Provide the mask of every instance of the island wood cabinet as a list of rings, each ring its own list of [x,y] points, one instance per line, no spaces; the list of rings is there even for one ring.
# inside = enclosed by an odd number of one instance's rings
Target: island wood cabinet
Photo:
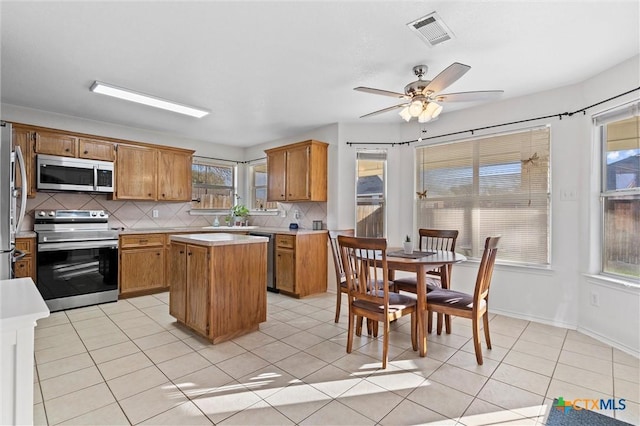
[[[188,245],[184,243],[172,242],[169,249],[169,261],[170,269],[169,273],[170,287],[170,314],[203,336],[209,336],[209,280],[209,254],[207,248],[194,245]]]
[[[189,327],[215,344],[258,329],[259,323],[266,321],[266,266],[267,242],[261,243],[217,245],[211,246],[175,241],[171,241],[169,250],[170,280],[170,314]]]
[[[158,234],[135,234],[121,235],[119,241],[119,284],[121,296],[131,296],[151,293],[166,289],[165,276],[165,249],[164,245],[165,235],[160,233]]]
[[[276,286],[282,293],[297,297],[303,297],[313,294],[327,292],[327,256],[326,233],[315,233],[313,234],[299,234],[295,235],[281,234],[276,234],[276,256],[275,260],[276,278]]]
[[[327,153],[328,143],[312,140],[266,150],[267,160],[267,197],[268,201],[327,201]]]
[[[37,283],[36,276],[35,249],[36,245],[35,237],[16,237],[15,248],[21,251],[26,255],[14,263],[14,270],[15,278],[30,278]]]

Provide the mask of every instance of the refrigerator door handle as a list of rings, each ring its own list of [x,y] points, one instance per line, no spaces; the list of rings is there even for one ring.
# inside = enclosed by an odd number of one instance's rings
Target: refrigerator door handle
[[[21,185],[20,194],[21,192],[20,214],[18,220],[16,224],[15,233],[21,232],[20,231],[25,214],[27,197],[27,192],[28,190],[27,185],[26,168],[24,158],[20,147],[16,145],[15,150],[16,157],[20,168],[21,176]]]
[[[14,251],[13,262],[15,262],[21,259],[26,256],[26,253],[20,250],[16,249]]]

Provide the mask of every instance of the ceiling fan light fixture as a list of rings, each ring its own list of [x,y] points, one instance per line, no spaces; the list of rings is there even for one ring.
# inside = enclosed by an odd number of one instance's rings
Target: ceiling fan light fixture
[[[413,117],[417,117],[421,114],[424,109],[423,101],[419,100],[415,100],[409,105],[408,110],[409,114]]]
[[[404,120],[408,122],[411,120],[412,116],[409,111],[409,107],[406,107],[402,109],[399,114]]]
[[[96,93],[114,97],[125,100],[175,112],[198,118],[201,118],[209,114],[209,111],[202,109],[166,100],[137,92],[98,81],[94,81],[90,88],[90,91]]]
[[[434,102],[429,102],[425,109],[425,111],[429,116],[430,118],[434,118],[438,116],[442,111],[442,106]]]
[[[418,122],[420,123],[424,123],[429,122],[432,118],[431,114],[429,113],[427,109],[425,109],[418,117]]]

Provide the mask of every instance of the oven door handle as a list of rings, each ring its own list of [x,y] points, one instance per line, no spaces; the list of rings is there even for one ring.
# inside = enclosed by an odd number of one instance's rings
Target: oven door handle
[[[101,248],[109,248],[118,249],[118,240],[105,240],[101,241],[97,241],[66,242],[50,243],[39,243],[37,250],[39,252],[46,252],[66,250],[86,249]]]

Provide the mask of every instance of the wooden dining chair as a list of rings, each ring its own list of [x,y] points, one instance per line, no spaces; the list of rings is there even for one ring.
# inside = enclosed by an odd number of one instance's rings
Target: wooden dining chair
[[[459,231],[455,230],[427,229],[422,228],[419,231],[419,251],[425,251],[434,250],[455,251],[456,242]],[[417,278],[414,276],[393,279],[396,291],[400,290],[417,294]],[[427,292],[442,287],[441,280],[443,267],[441,267],[427,272],[426,283],[427,281]],[[443,315],[438,315],[437,333],[441,335]],[[451,332],[450,318],[445,316],[444,321],[447,334]],[[431,333],[432,329],[432,314],[428,312],[428,332]],[[444,266],[448,268],[449,281],[451,278],[452,265]]]
[[[338,240],[343,262],[348,292],[349,319],[347,347],[347,354],[352,352],[354,332],[360,334],[360,321],[356,326],[356,317],[367,318],[369,324],[373,324],[376,328],[379,321],[383,323],[383,345],[382,368],[386,369],[388,354],[390,322],[406,315],[411,314],[411,337],[413,350],[417,350],[417,302],[415,298],[390,291],[388,277],[388,267],[386,255],[387,241],[383,238],[361,238],[339,235]]]
[[[471,319],[472,323],[474,345],[477,363],[483,365],[482,349],[480,343],[480,323],[482,319],[487,348],[491,350],[488,315],[489,292],[493,270],[497,253],[497,247],[500,236],[486,238],[484,249],[478,272],[473,295],[448,289],[436,289],[430,292],[427,297],[427,310],[431,311]]]
[[[335,323],[338,323],[340,315],[342,298],[342,293],[347,294],[347,289],[346,278],[340,250],[337,239],[338,235],[354,236],[354,229],[348,229],[350,230],[329,231],[328,236],[334,263],[336,279],[336,293],[337,297],[336,302],[335,319]]]

